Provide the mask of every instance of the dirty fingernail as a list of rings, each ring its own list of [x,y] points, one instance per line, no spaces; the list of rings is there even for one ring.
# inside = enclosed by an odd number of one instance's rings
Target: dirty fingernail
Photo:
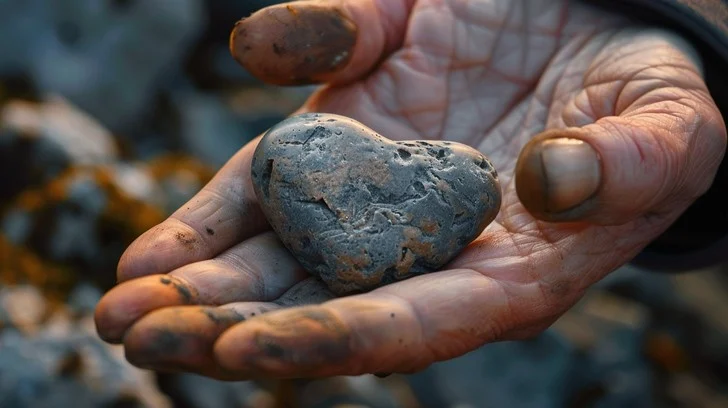
[[[526,208],[535,215],[549,215],[558,214],[575,208],[594,195],[597,191],[601,182],[601,170],[599,157],[596,151],[587,143],[581,140],[572,138],[555,138],[535,142],[524,149],[517,165],[516,174],[516,186],[519,198]]]
[[[276,5],[265,8],[238,22],[231,33],[230,42],[230,50],[234,58],[255,77],[269,84],[286,86],[322,83],[346,66],[352,55],[357,36],[357,28],[353,21],[346,17],[337,7],[313,1],[300,2]]]

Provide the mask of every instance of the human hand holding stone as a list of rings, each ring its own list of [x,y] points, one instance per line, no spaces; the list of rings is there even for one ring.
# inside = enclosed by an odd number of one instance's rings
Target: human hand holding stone
[[[201,192],[164,222],[137,239],[122,257],[118,270],[119,285],[102,298],[95,315],[100,336],[109,342],[123,342],[128,360],[139,366],[161,370],[185,370],[223,379],[244,379],[259,376],[298,377],[417,371],[432,363],[461,355],[489,342],[526,338],[541,332],[573,305],[592,284],[628,261],[670,225],[711,183],[725,149],[725,124],[703,81],[700,62],[690,45],[671,33],[641,27],[576,1],[444,0],[334,0],[317,2],[301,1],[262,11],[237,28],[233,52],[254,74],[274,84],[325,82],[299,112],[330,112],[356,119],[388,138],[399,140],[429,139],[463,142],[483,152],[498,170],[502,191],[502,208],[494,222],[443,270],[394,283],[363,294],[336,298],[302,269],[267,226],[251,184],[250,165],[259,138],[242,148]],[[337,42],[317,43],[320,30],[335,30]],[[275,50],[253,46],[270,47],[269,38],[280,39]],[[257,24],[264,29],[240,32]]]

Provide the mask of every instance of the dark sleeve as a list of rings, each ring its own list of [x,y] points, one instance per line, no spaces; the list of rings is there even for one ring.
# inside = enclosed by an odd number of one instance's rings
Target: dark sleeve
[[[696,47],[704,63],[707,85],[724,118],[728,123],[728,1],[714,0],[584,0],[589,3],[615,10],[642,22],[670,29],[680,34]],[[709,191],[699,199],[661,236],[653,242],[634,260],[635,264],[662,271],[683,271],[711,266],[728,261],[728,193],[728,158],[724,158],[713,184]]]

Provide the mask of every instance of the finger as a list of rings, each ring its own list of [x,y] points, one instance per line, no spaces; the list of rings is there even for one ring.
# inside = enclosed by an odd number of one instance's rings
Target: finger
[[[522,152],[516,170],[516,185],[519,198],[532,215],[547,221],[589,221],[602,225],[620,225],[643,216],[675,216],[707,190],[720,163],[724,148],[724,131],[718,120],[719,116],[696,118],[693,123],[700,122],[695,129],[679,129],[684,122],[672,114],[648,114],[643,117],[613,118],[582,128],[546,132],[530,142]]]
[[[286,377],[305,377],[398,372],[402,373],[418,371],[434,362],[458,356],[490,340],[500,338],[508,324],[516,324],[524,306],[513,307],[509,302],[509,296],[514,296],[515,292],[507,294],[500,283],[472,270],[452,270],[422,276],[378,289],[367,294],[337,299],[315,306],[299,307],[271,312],[263,316],[234,325],[223,333],[215,345],[214,352],[218,363],[230,373],[255,371],[267,376]],[[521,293],[519,297],[535,299],[538,288],[526,287],[534,293]]]
[[[309,278],[294,286],[274,302],[257,302],[235,303],[217,307],[183,306],[166,308],[154,311],[135,323],[124,338],[126,358],[135,365],[144,368],[165,371],[187,371],[222,379],[241,379],[241,372],[229,373],[217,365],[213,355],[213,345],[219,335],[226,329],[238,323],[284,307],[320,303],[334,296],[319,279]]]
[[[605,117],[585,126],[547,131],[531,140],[521,152],[516,169],[516,185],[518,196],[530,214],[547,221],[587,221],[603,225],[619,225],[641,217],[656,216],[669,219],[677,216],[708,189],[722,159],[725,147],[725,123],[698,74],[697,68],[676,71],[680,78],[676,84],[656,80],[648,82],[638,76],[634,85],[627,84],[617,104],[624,104],[616,116]],[[628,102],[629,94],[638,95]]]
[[[238,152],[199,193],[162,223],[154,227],[135,240],[121,257],[118,267],[117,276],[120,282],[146,275],[166,273],[174,269],[193,262],[209,259],[230,247],[234,244],[263,231],[267,228],[267,223],[259,207],[251,184],[250,169],[252,154],[259,139],[255,139]]]
[[[221,379],[228,379],[224,371],[209,363],[212,359],[211,347],[206,347],[206,340],[210,337],[214,337],[236,323],[245,320],[247,316],[264,313],[268,310],[265,303],[246,303],[244,307],[237,306],[225,307],[195,306],[182,306],[160,309],[143,318],[140,322],[133,326],[125,338],[124,348],[126,359],[134,365],[140,368],[164,372],[173,372],[186,371]]]
[[[267,7],[240,21],[231,32],[230,49],[234,58],[253,75],[267,83],[279,85],[297,85],[319,83],[343,84],[360,78],[370,71],[383,58],[400,47],[403,41],[410,11],[414,4],[415,0],[307,0],[280,4]]]
[[[283,246],[272,231],[249,239],[235,246],[214,259],[190,264],[163,275],[151,275],[123,283],[114,288],[102,298],[97,306],[95,315],[97,330],[101,338],[109,342],[119,342],[129,327],[137,320],[151,311],[165,307],[185,305],[220,305],[234,302],[269,301],[277,298],[297,282],[309,276]]]

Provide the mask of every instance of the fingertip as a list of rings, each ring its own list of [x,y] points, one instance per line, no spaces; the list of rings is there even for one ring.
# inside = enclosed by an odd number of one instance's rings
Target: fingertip
[[[117,268],[117,281],[122,282],[149,275],[166,273],[196,260],[204,243],[198,233],[187,225],[173,219],[169,219],[163,223],[152,228],[140,236],[128,247],[119,260]]]
[[[389,53],[400,47],[403,41],[409,13],[414,4],[412,0],[363,1],[341,0],[328,2],[306,0],[269,6],[238,22],[230,34],[230,51],[234,59],[254,76],[269,84],[285,86],[326,83],[339,85],[350,82],[364,76]]]
[[[346,66],[352,55],[357,38],[358,27],[336,5],[310,1],[280,4],[267,7],[238,22],[230,35],[230,50],[235,60],[253,75],[266,83],[285,86],[319,83],[325,82],[332,74]]]
[[[576,221],[588,214],[593,209],[590,200],[598,194],[603,181],[601,159],[597,150],[583,138],[581,132],[569,129],[544,132],[532,140],[522,149],[516,166],[515,179],[517,195],[524,206],[534,217],[547,221]]]
[[[97,334],[101,340],[110,344],[121,344],[121,339],[123,334],[123,330],[119,330],[116,323],[120,319],[113,308],[109,308],[108,302],[104,296],[97,305],[94,311],[94,322]]]
[[[130,328],[123,339],[127,359],[134,364],[149,367],[185,367],[203,371],[214,368],[211,353],[214,340],[222,328],[234,323],[229,316],[219,316],[213,307],[183,306],[155,310],[143,317]]]
[[[143,256],[143,249],[137,249],[144,246],[138,243],[144,236],[143,234],[130,244],[121,256],[117,264],[116,277],[116,282],[121,283],[139,277],[151,274],[152,269],[150,263],[139,262],[138,259]]]
[[[189,304],[194,304],[196,299],[196,292],[184,282],[176,278],[165,275],[153,275],[123,283],[108,292],[98,303],[94,315],[97,333],[102,340],[114,344],[120,343],[129,327],[137,320],[151,311],[162,307]]]
[[[143,319],[132,326],[124,333],[122,341],[124,348],[125,359],[133,365],[140,368],[149,369],[160,368],[166,358],[165,353],[171,352],[176,354],[180,351],[181,345],[180,339],[168,332],[166,328],[159,329],[152,327],[148,324],[146,319]]]
[[[115,344],[121,344],[124,333],[130,324],[128,320],[129,311],[135,314],[138,309],[135,299],[128,299],[128,293],[122,285],[113,289],[100,299],[95,308],[94,319],[97,333],[102,340],[108,343]]]

